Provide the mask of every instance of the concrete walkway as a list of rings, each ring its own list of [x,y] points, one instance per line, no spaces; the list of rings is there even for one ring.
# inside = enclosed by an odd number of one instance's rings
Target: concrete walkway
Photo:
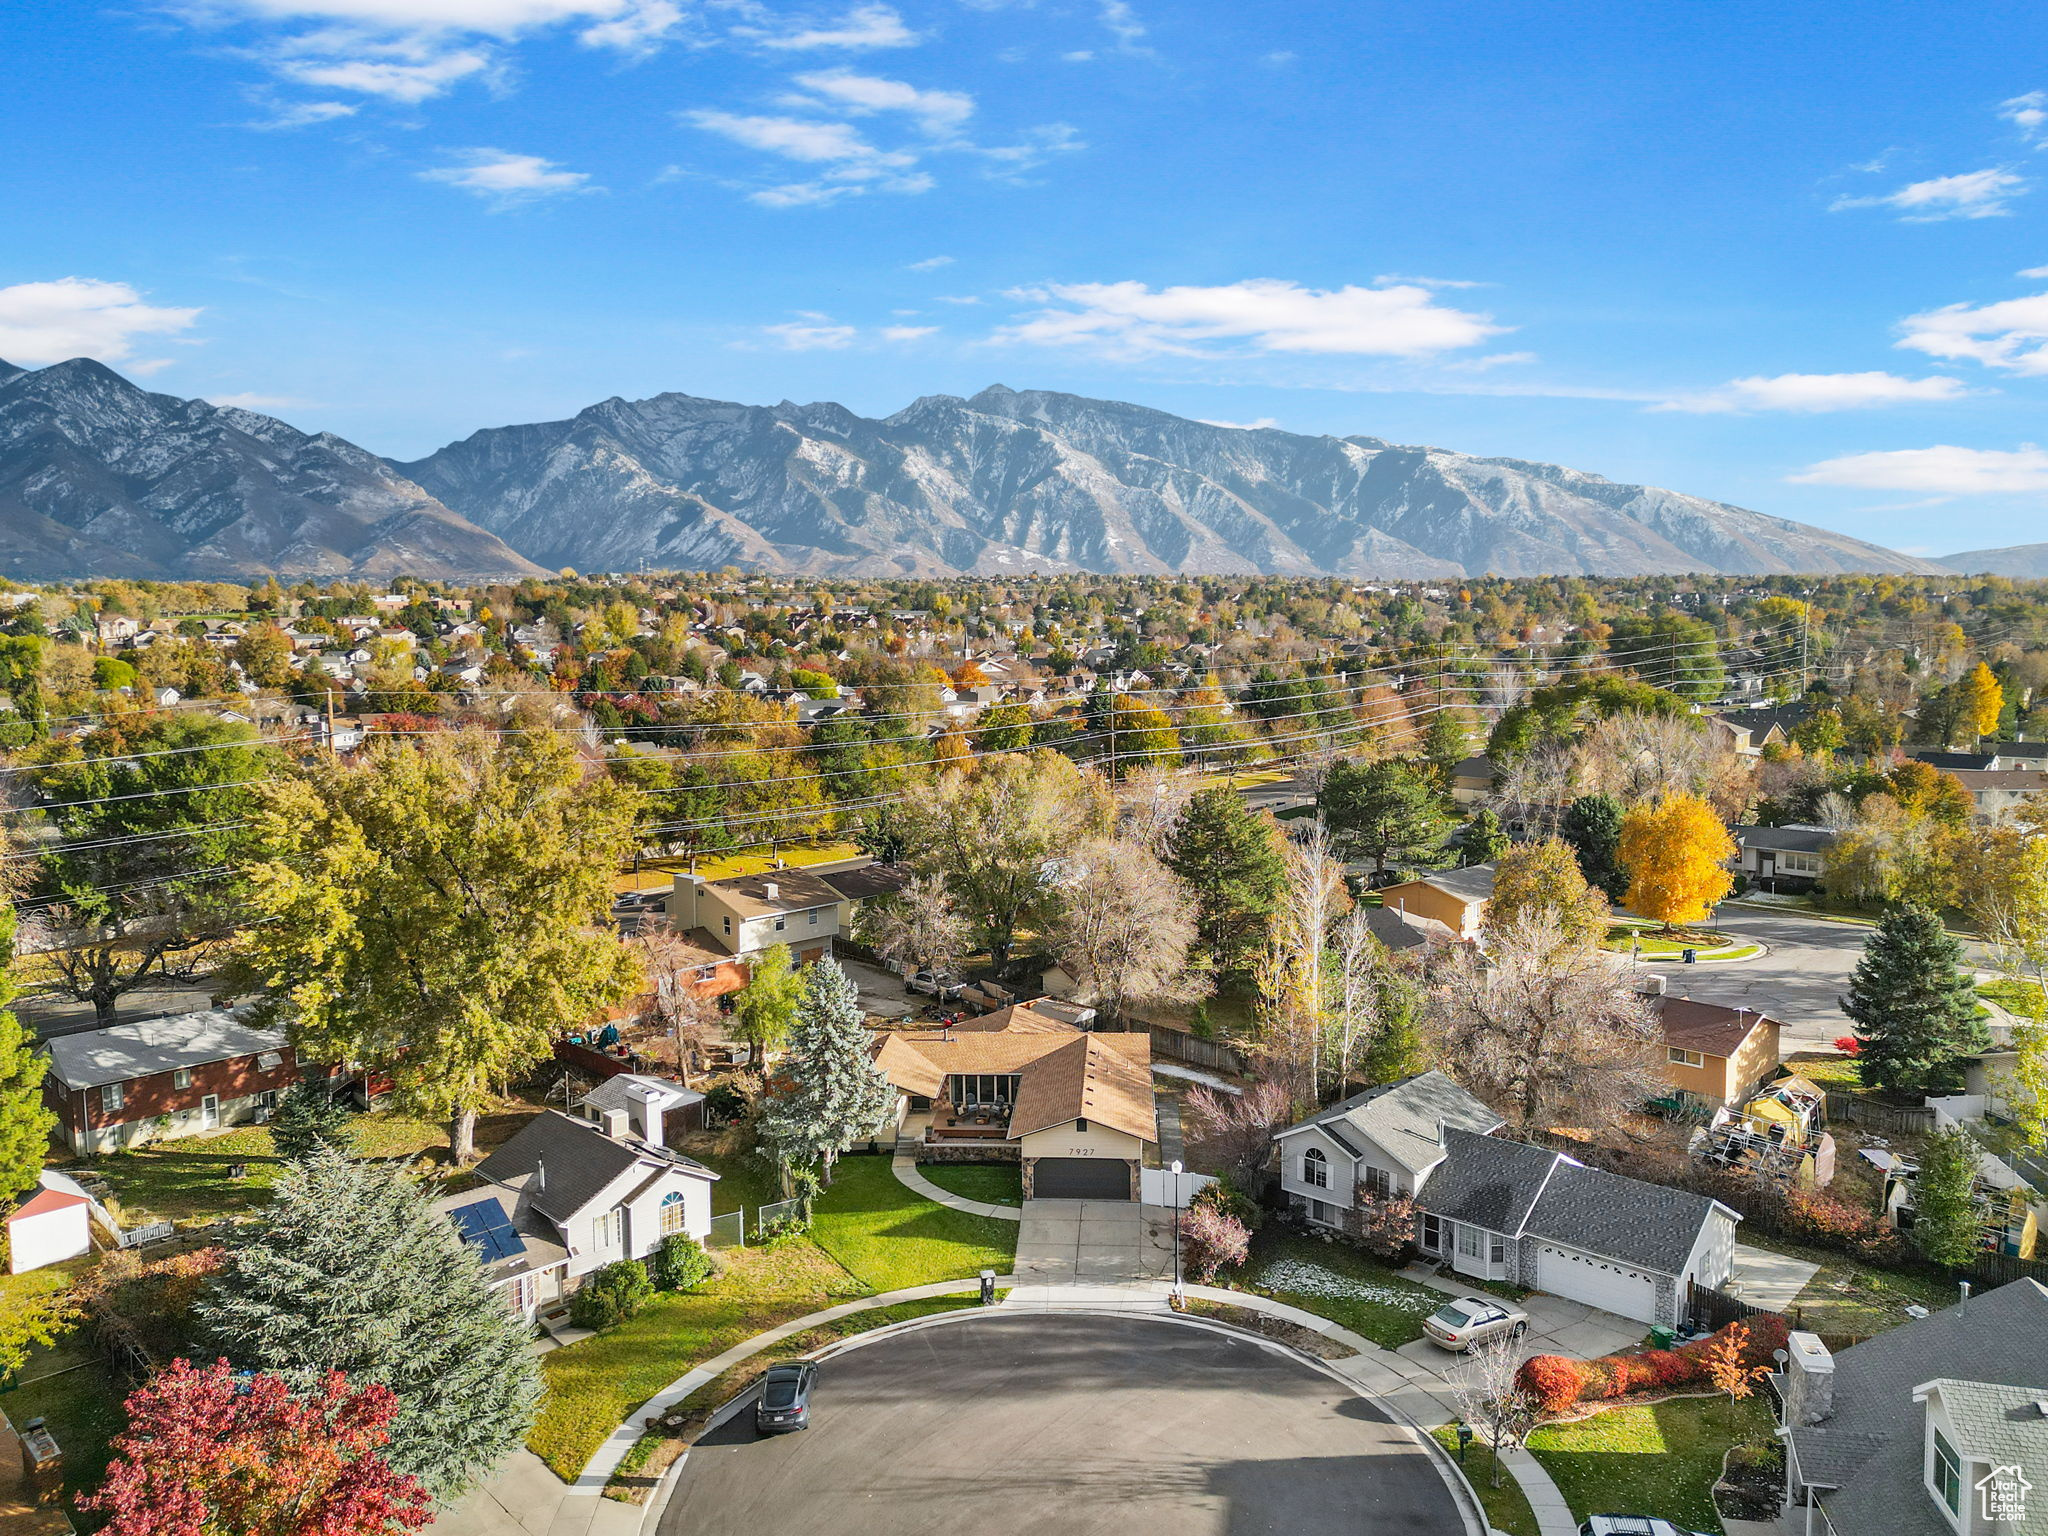
[[[1022,1221],[1024,1214],[1020,1207],[969,1200],[956,1195],[933,1183],[922,1175],[912,1154],[899,1150],[892,1156],[892,1169],[898,1181],[922,1197],[953,1210],[976,1215],[1011,1221]]]

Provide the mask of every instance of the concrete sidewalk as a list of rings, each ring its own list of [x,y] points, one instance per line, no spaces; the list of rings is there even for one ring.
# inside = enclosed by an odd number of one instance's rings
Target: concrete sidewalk
[[[1019,1207],[964,1199],[931,1182],[920,1172],[913,1154],[899,1150],[892,1156],[892,1170],[897,1180],[922,1197],[953,1210],[980,1216],[1011,1221],[1022,1221],[1024,1214]]]

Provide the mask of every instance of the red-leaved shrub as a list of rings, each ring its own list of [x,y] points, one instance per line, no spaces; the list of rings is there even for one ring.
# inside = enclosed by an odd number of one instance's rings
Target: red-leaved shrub
[[[1548,1414],[1561,1414],[1583,1398],[1587,1384],[1586,1363],[1567,1357],[1555,1355],[1533,1355],[1522,1364],[1517,1377],[1518,1385],[1535,1397],[1541,1409]]]
[[[1862,1041],[1853,1035],[1846,1035],[1836,1038],[1833,1042],[1837,1050],[1850,1057],[1858,1056],[1864,1047]]]
[[[1706,1357],[1712,1341],[1739,1327],[1746,1331],[1745,1364],[1769,1365],[1773,1352],[1786,1344],[1787,1326],[1781,1317],[1762,1313],[1712,1336],[1670,1349],[1654,1349],[1614,1354],[1587,1361],[1552,1355],[1531,1356],[1521,1367],[1516,1382],[1534,1397],[1545,1414],[1559,1415],[1578,1403],[1609,1401],[1639,1394],[1672,1392],[1696,1388],[1707,1381]]]
[[[1190,1205],[1181,1222],[1183,1256],[1190,1276],[1198,1283],[1208,1283],[1219,1269],[1243,1264],[1248,1254],[1249,1234],[1241,1220],[1209,1204]]]

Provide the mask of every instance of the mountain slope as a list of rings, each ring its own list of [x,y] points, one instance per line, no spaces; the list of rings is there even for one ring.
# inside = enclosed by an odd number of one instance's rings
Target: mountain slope
[[[770,569],[890,575],[1086,570],[1452,577],[1469,574],[1936,571],[1946,568],[1831,532],[1656,488],[1626,485],[1558,466],[1347,438],[1215,426],[1132,405],[994,386],[969,399],[932,395],[883,420],[864,419],[835,404],[747,406],[676,394],[593,405],[570,420],[485,430],[396,470],[543,565],[589,569],[736,564]]]
[[[465,521],[367,451],[330,434],[307,435],[267,415],[144,391],[95,361],[76,359],[31,372],[0,362],[0,571],[15,577],[114,575],[142,577],[243,578],[254,575],[468,576],[537,574],[538,569],[493,535]]]
[[[1969,574],[1991,574],[2020,579],[2048,578],[2048,543],[2030,544],[1964,552],[1941,557],[1941,564],[1952,570]]]

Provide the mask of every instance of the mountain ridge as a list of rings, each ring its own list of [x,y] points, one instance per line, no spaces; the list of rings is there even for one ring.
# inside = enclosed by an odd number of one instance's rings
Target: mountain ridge
[[[2048,541],[1963,552],[1939,557],[1942,564],[1953,570],[1968,574],[1989,574],[2021,579],[2048,578]]]
[[[554,570],[707,569],[730,564],[788,573],[930,577],[1064,572],[1199,573],[1435,579],[1477,575],[1946,571],[1950,567],[1768,514],[1548,463],[1346,436],[1220,426],[1125,402],[993,384],[972,396],[929,394],[880,419],[829,401],[750,405],[671,391],[636,401],[613,395],[563,419],[482,429],[415,461],[386,460],[332,433],[306,433],[264,413],[149,392],[94,361],[76,359],[33,371],[0,361],[0,571],[10,575],[522,577]]]

